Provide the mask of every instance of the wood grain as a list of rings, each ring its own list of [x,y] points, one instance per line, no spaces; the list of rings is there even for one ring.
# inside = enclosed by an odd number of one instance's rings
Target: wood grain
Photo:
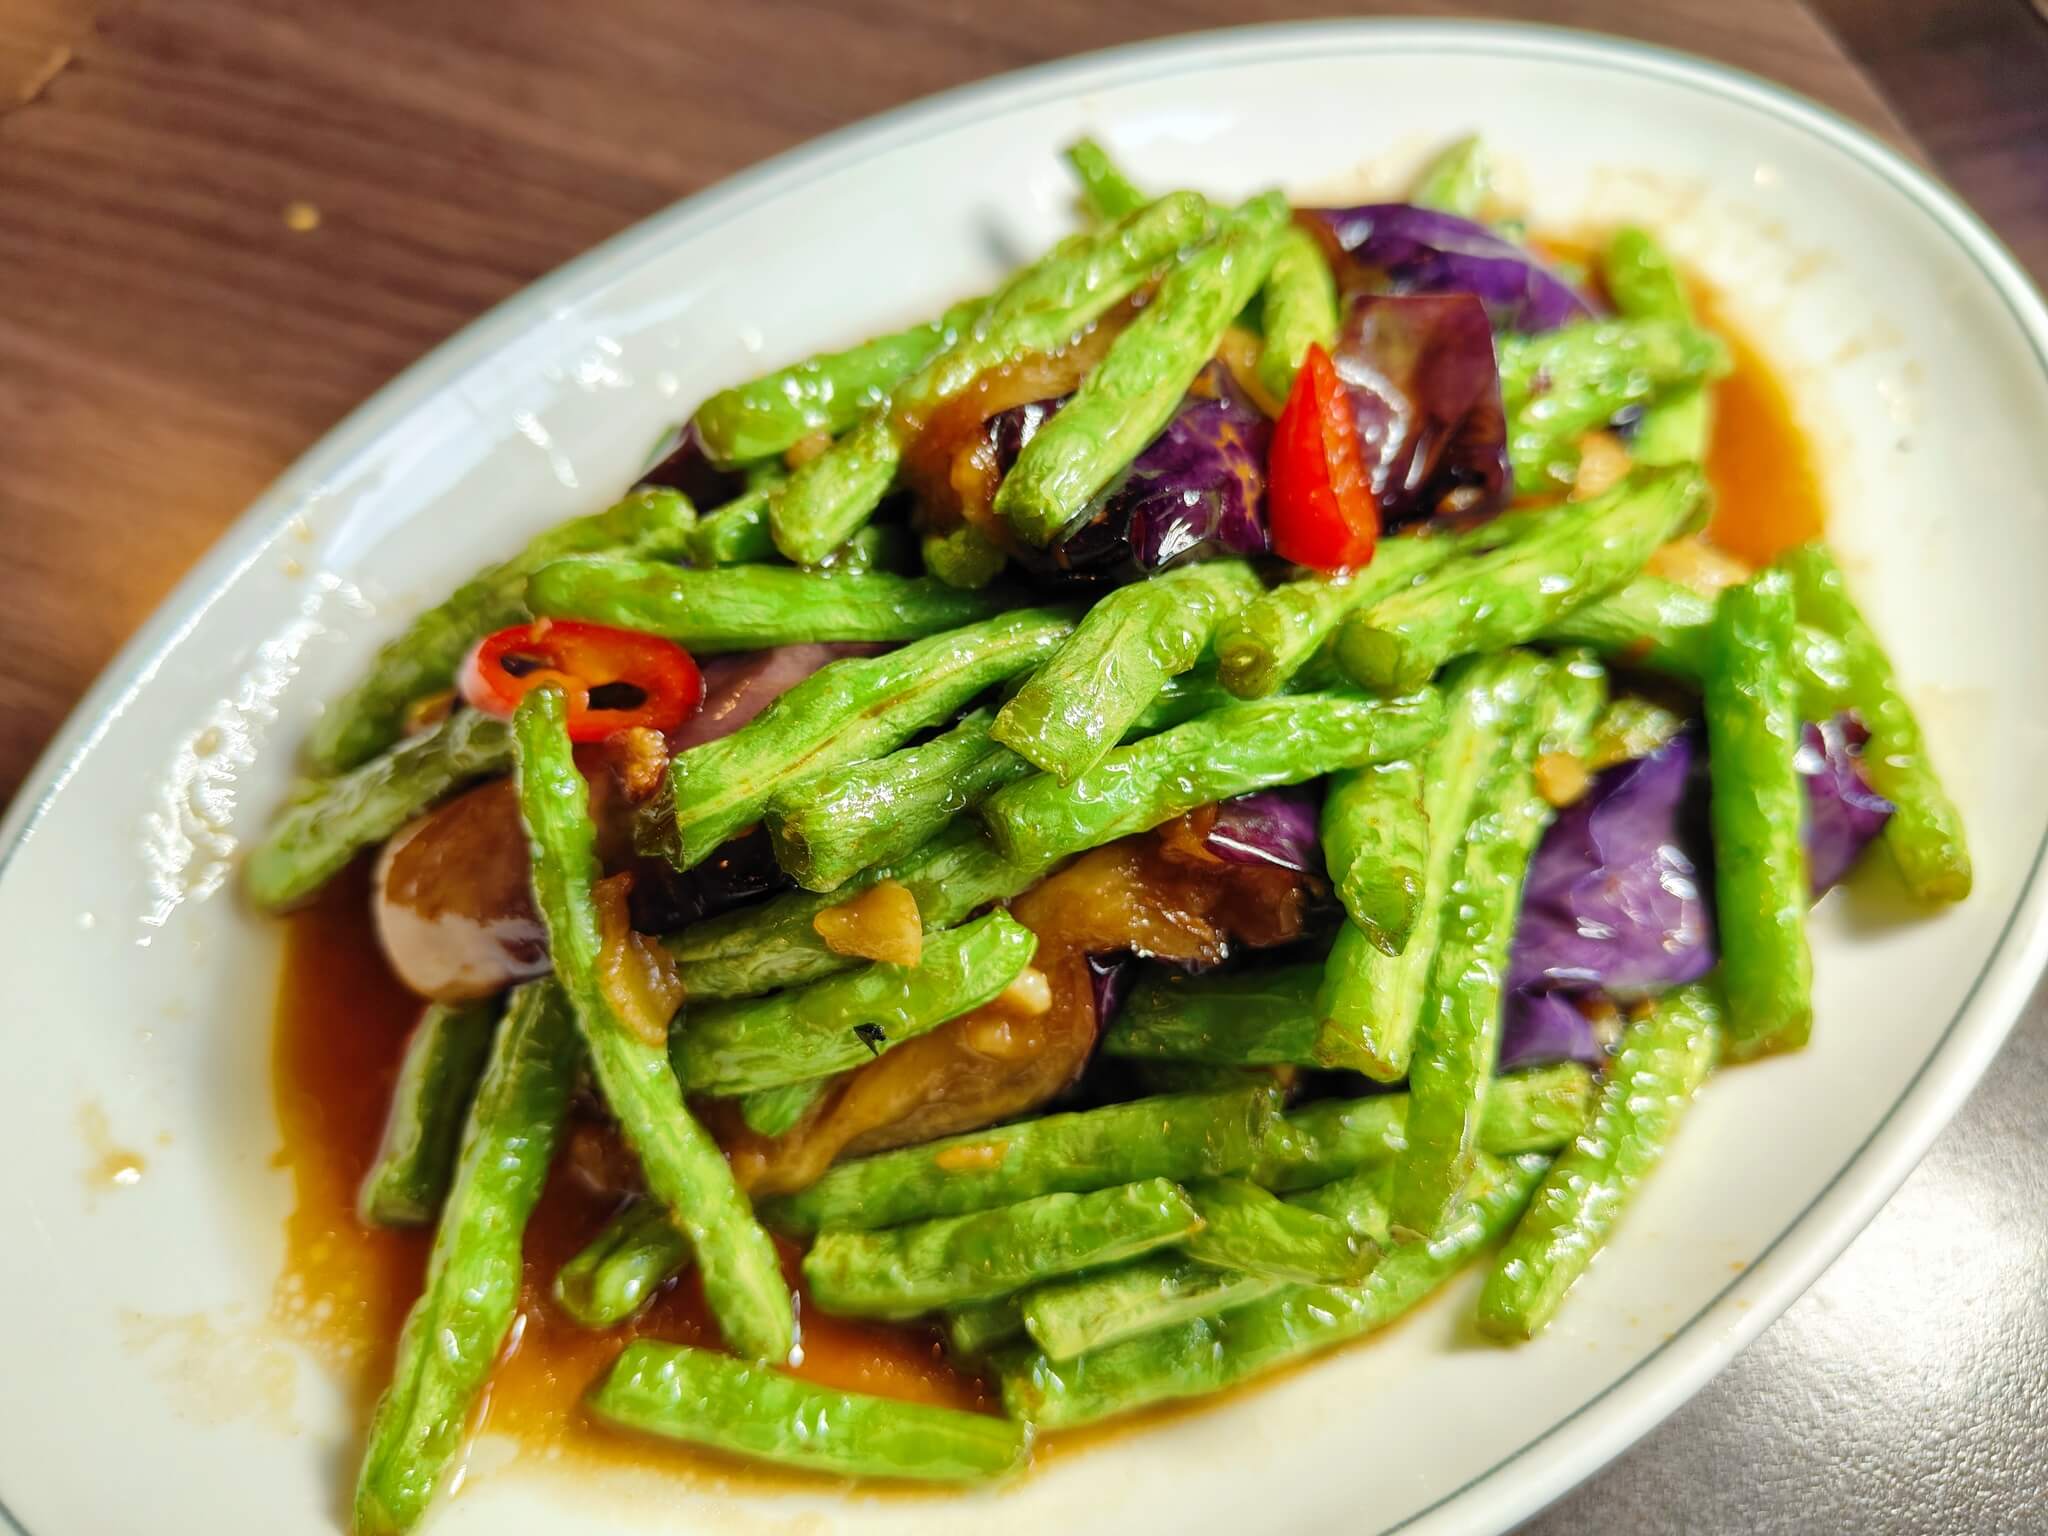
[[[737,169],[859,117],[978,76],[1147,36],[1320,13],[1318,0],[1155,0],[1143,7],[1045,0],[1029,13],[957,0],[675,5],[668,0],[349,0],[0,1],[0,89],[33,79],[57,49],[72,53],[31,104],[0,114],[0,500],[0,641],[12,663],[0,672],[0,800],[8,796],[91,676],[254,494],[360,399],[465,321],[597,240]],[[1572,0],[1496,3],[1458,9],[1611,30],[1701,51],[1771,75],[1890,135],[1900,131],[1877,95],[1808,11],[1789,0]],[[319,209],[319,227],[295,233],[283,213],[296,200]],[[1396,2],[1376,11],[1428,15],[1439,5]]]

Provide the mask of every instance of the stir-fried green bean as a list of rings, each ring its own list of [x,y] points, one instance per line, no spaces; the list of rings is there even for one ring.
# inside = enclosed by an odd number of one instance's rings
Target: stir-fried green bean
[[[1795,610],[1791,584],[1781,572],[1765,572],[1746,585],[1723,592],[1714,625],[1703,699],[1711,776],[1710,810],[1715,852],[1716,922],[1726,997],[1728,1049],[1737,1059],[1805,1045],[1811,1030],[1811,958],[1804,924],[1811,895],[1802,835],[1806,798],[1796,764],[1800,730],[1786,659],[1791,649]]]
[[[1788,555],[1784,563],[1793,583],[1799,615],[1843,647],[1841,702],[1854,709],[1871,736],[1861,762],[1872,785],[1898,809],[1885,827],[1884,841],[1911,892],[1923,900],[1959,901],[1969,894],[1973,872],[1960,815],[1934,770],[1920,726],[1897,683],[1888,656],[1848,594],[1843,576],[1823,547],[1810,546]]]
[[[613,1008],[600,977],[602,943],[593,887],[599,868],[584,779],[575,767],[566,728],[566,707],[560,689],[544,685],[527,693],[514,716],[519,804],[532,854],[534,894],[548,933],[555,972],[574,1009],[598,1087],[640,1163],[650,1191],[667,1209],[698,1259],[708,1301],[729,1344],[757,1359],[785,1360],[794,1338],[793,1309],[772,1242],[758,1225],[719,1148],[686,1107],[666,1050],[636,1034]]]
[[[566,1002],[553,981],[539,981],[518,990],[492,1048],[491,1060],[470,1108],[458,1162],[428,1262],[425,1284],[401,1331],[393,1377],[373,1412],[355,1492],[354,1527],[359,1536],[391,1536],[416,1525],[461,1446],[477,1398],[512,1326],[521,1290],[523,1230],[545,1184],[581,1054]]]

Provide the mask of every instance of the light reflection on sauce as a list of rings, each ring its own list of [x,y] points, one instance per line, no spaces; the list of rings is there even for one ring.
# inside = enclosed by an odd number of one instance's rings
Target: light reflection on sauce
[[[349,1382],[364,1417],[389,1371],[397,1332],[423,1277],[430,1234],[365,1228],[354,1219],[355,1187],[375,1150],[403,1043],[422,1005],[390,976],[369,921],[366,865],[358,863],[307,909],[288,918],[274,1055],[274,1089],[284,1141],[276,1161],[293,1175],[297,1200],[287,1226],[287,1265],[278,1287],[279,1316]],[[714,1476],[722,1485],[773,1486],[801,1479],[594,1428],[581,1416],[580,1397],[631,1336],[716,1345],[700,1289],[688,1274],[625,1328],[601,1334],[578,1329],[555,1309],[547,1291],[557,1268],[604,1225],[614,1202],[587,1189],[562,1160],[527,1233],[525,1293],[512,1347],[492,1378],[480,1426],[545,1454],[644,1464]],[[1714,431],[1707,467],[1718,497],[1710,537],[1743,558],[1760,563],[1823,532],[1824,517],[1817,476],[1781,385],[1756,350],[1717,314],[1710,294],[1699,295],[1702,321],[1728,340],[1735,368],[1715,389]],[[842,1322],[818,1315],[801,1300],[804,1358],[799,1375],[841,1388],[989,1412],[997,1407],[990,1387],[949,1367],[936,1336],[926,1329]],[[1062,1455],[1214,1404],[1205,1400],[1145,1413],[1130,1421],[1040,1442],[1039,1460],[1055,1445]],[[785,1263],[794,1279],[794,1251],[784,1247]]]

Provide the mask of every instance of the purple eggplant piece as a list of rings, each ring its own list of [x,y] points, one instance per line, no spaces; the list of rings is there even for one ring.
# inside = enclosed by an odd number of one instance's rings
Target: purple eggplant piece
[[[800,643],[766,650],[707,657],[701,664],[704,692],[701,710],[669,735],[670,752],[678,752],[726,736],[752,721],[774,700],[830,662],[845,657],[874,655],[891,648],[883,644],[850,643]]]
[[[1507,984],[1516,994],[1598,991],[1619,1002],[1649,996],[1702,976],[1718,959],[1711,910],[1711,843],[1706,821],[1708,788],[1698,733],[1687,731],[1647,756],[1603,771],[1583,798],[1559,813],[1529,866]],[[1893,809],[1863,778],[1857,753],[1868,734],[1852,716],[1805,726],[1797,764],[1807,783],[1809,875],[1816,899],[1838,882],[1888,821]]]
[[[636,858],[629,900],[634,929],[644,933],[672,933],[688,925],[792,888],[794,884],[777,864],[766,828],[758,825],[723,843],[710,857],[687,872],[678,872],[663,858]]]
[[[1618,1000],[1650,995],[1698,978],[1715,964],[1709,890],[1698,851],[1706,846],[1702,799],[1692,789],[1700,755],[1694,735],[1682,733],[1649,755],[1603,771],[1583,797],[1559,813],[1530,862],[1507,982],[1511,989],[1599,989]]]
[[[1870,787],[1857,761],[1869,733],[1854,716],[1842,715],[1823,723],[1806,723],[1796,764],[1806,779],[1808,814],[1805,841],[1810,881],[1816,899],[1841,881],[1871,841],[1878,836],[1896,807]]]
[[[1606,1057],[1590,1020],[1580,1010],[1568,994],[1555,990],[1522,990],[1509,993],[1504,1008],[1496,1070],[1506,1072],[1521,1068],[1569,1061],[1597,1067]]]
[[[1098,1031],[1107,1027],[1118,1011],[1138,972],[1138,960],[1129,950],[1100,954],[1092,954],[1085,957],[1088,970]]]
[[[1219,803],[1216,820],[1204,839],[1207,850],[1228,863],[1268,865],[1321,878],[1325,866],[1318,839],[1319,808],[1315,795],[1299,787],[1256,792]]]
[[[1544,331],[1595,314],[1588,299],[1529,252],[1467,218],[1403,202],[1308,211],[1369,284],[1397,294],[1468,293],[1481,298],[1496,328],[1527,332]]]
[[[1206,367],[1166,426],[1129,467],[1049,549],[1019,554],[1026,567],[1041,575],[1103,581],[1138,579],[1187,561],[1220,554],[1259,555],[1270,547],[1263,515],[1265,467],[1272,426],[1237,387],[1226,369],[1214,362]],[[1006,472],[1038,429],[1065,403],[1060,399],[1028,403],[998,414],[987,424],[999,467]]]
[[[1500,512],[1512,495],[1506,425],[1492,328],[1481,301],[1469,293],[1402,296],[1362,295],[1351,301],[1332,361],[1350,396],[1370,485],[1384,531],[1430,516],[1469,525]]]

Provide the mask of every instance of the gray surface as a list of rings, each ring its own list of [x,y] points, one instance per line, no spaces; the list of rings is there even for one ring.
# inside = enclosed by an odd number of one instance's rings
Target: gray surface
[[[1709,1386],[1609,1467],[1520,1529],[1524,1536],[1625,1536],[1742,1532],[1745,1536],[2048,1531],[2048,987],[2043,987],[1960,1115],[1873,1223],[1805,1295]]]

